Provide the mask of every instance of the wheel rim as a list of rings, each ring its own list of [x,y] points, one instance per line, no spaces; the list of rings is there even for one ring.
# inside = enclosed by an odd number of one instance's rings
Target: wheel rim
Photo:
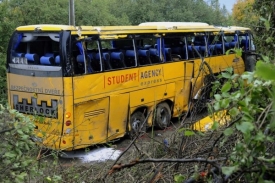
[[[160,116],[161,122],[163,125],[167,125],[167,113],[168,113],[165,108],[161,108],[160,112]]]
[[[140,123],[141,123],[140,119],[136,118],[135,117],[132,123],[132,128],[135,132],[139,132],[138,131],[140,127]]]

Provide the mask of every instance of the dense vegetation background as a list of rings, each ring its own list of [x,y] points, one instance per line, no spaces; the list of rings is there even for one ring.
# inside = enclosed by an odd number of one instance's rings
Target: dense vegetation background
[[[131,167],[141,163],[162,161],[154,159],[135,161],[135,164],[118,165],[119,169],[110,166],[111,174],[121,169],[121,174],[115,174],[106,181],[103,174],[108,175],[108,171],[98,170],[94,167],[84,168],[74,168],[62,169],[57,162],[51,163],[38,161],[41,157],[39,148],[28,139],[34,129],[31,121],[15,111],[9,109],[6,105],[6,51],[10,36],[17,26],[31,24],[68,24],[68,0],[49,0],[45,1],[29,0],[0,0],[0,127],[1,148],[0,159],[0,168],[1,174],[0,178],[2,182],[79,182],[118,181],[122,182],[133,181],[139,177],[145,179],[147,175],[149,182],[155,182],[161,180],[171,181],[171,177],[176,182],[182,182],[187,179],[191,181],[203,181],[212,180],[212,182],[248,182],[252,180],[256,182],[271,182],[275,171],[274,162],[274,133],[275,129],[274,114],[274,84],[275,78],[274,73],[275,69],[274,64],[274,28],[275,14],[273,10],[275,2],[271,0],[237,0],[230,14],[224,7],[220,7],[218,0],[99,0],[75,0],[75,9],[76,25],[134,25],[148,21],[196,21],[225,26],[230,25],[246,26],[251,28],[254,33],[256,46],[261,59],[257,64],[256,72],[246,73],[242,77],[231,76],[227,73],[222,73],[223,83],[215,82],[216,88],[221,88],[215,96],[216,101],[214,106],[215,110],[229,110],[232,120],[226,128],[220,129],[216,124],[212,130],[218,134],[211,135],[215,143],[209,145],[214,148],[222,147],[225,161],[214,159],[205,160],[205,166],[212,165],[211,172],[199,172],[197,165],[188,164],[187,168],[192,169],[187,176],[180,168],[173,171],[163,168],[163,162],[157,165],[154,170],[149,165],[141,168],[142,172],[137,168],[133,168],[129,171],[122,171],[126,167]],[[203,141],[201,136],[195,135],[189,131],[181,130],[184,134],[185,139],[192,138],[200,139],[203,145],[210,140]],[[167,157],[167,150],[155,156],[157,146],[145,155],[151,154],[153,158]],[[202,161],[198,159],[173,159],[178,162],[192,163]],[[175,143],[174,149],[183,148]],[[147,170],[153,174],[145,174]],[[167,161],[172,161],[173,155]],[[38,153],[37,159],[33,158]]]

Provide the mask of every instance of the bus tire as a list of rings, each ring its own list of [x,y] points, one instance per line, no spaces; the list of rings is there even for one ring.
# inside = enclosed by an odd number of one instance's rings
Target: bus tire
[[[161,129],[164,129],[170,125],[171,115],[171,110],[168,104],[164,102],[159,104],[158,104],[155,111],[155,115],[154,122],[157,127]]]
[[[145,119],[146,119],[143,113],[139,111],[137,111],[133,113],[130,118],[130,122],[131,128],[129,134],[130,138],[134,138],[135,137],[141,133],[147,132],[146,131],[147,122],[144,123]],[[140,125],[144,124],[143,125],[143,126]]]
[[[256,61],[256,56],[254,55],[249,55],[246,57],[245,64],[245,71],[247,71],[251,72],[255,71]]]

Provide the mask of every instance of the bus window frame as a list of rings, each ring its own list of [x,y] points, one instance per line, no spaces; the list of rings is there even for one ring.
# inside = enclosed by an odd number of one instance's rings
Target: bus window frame
[[[68,76],[72,76],[73,66],[71,60],[72,57],[71,52],[72,44],[71,46],[72,40],[71,35],[71,31],[68,31],[64,30],[60,32],[59,50],[60,54],[60,61],[62,69],[62,74],[64,77]]]
[[[141,65],[140,64],[138,59],[137,50],[138,52],[137,47],[135,36],[132,36],[132,41],[135,55],[135,66],[133,67],[137,67]]]

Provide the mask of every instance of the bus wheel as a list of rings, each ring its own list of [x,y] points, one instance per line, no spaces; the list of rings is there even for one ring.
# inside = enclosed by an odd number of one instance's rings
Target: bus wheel
[[[157,127],[161,128],[159,129],[164,129],[170,125],[171,115],[171,110],[168,104],[164,102],[159,104],[158,104],[155,111],[155,116],[154,121]]]
[[[147,123],[145,122],[144,124],[145,118],[145,117],[143,113],[139,111],[137,111],[133,113],[130,118],[130,122],[131,128],[129,134],[131,138],[133,138],[138,135],[142,132],[146,132],[146,127]],[[143,127],[142,125],[143,123]]]

